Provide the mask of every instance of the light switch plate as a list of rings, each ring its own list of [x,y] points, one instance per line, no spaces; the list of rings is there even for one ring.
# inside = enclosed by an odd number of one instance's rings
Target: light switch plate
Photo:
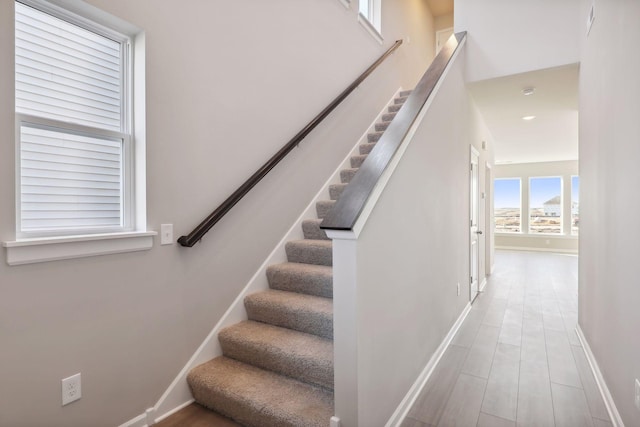
[[[173,224],[161,224],[161,245],[171,245],[174,243],[173,240]]]

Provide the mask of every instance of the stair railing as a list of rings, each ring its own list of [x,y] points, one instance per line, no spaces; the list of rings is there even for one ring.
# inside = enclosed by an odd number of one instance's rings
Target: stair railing
[[[417,118],[443,74],[447,66],[466,35],[466,31],[453,34],[442,48],[394,118],[363,164],[331,210],[321,223],[320,228],[326,230],[352,230],[365,206],[376,185]]]
[[[186,247],[191,247],[201,240],[204,235],[221,219],[254,187],[282,160],[316,127],[389,56],[404,42],[402,40],[398,40],[382,55],[327,106],[275,154],[208,216],[189,234],[178,239],[179,244]]]

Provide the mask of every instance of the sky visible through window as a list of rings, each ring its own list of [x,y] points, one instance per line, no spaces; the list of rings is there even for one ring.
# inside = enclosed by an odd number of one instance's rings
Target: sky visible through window
[[[520,179],[496,179],[494,182],[494,204],[495,208],[520,208]]]
[[[574,175],[571,179],[572,197],[572,201],[575,202],[579,202],[579,177],[575,176]]]
[[[536,178],[530,180],[530,208],[543,208],[544,203],[557,196],[561,195],[561,177],[549,177],[547,178]]]

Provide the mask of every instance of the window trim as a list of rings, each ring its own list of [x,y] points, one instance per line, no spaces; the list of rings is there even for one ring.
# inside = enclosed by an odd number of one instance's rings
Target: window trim
[[[566,236],[564,228],[564,205],[565,201],[564,188],[564,180],[562,175],[551,175],[547,176],[528,176],[528,210],[527,214],[528,218],[528,226],[527,235],[556,236]],[[553,218],[559,218],[560,222],[560,231],[557,233],[542,233],[532,232],[531,229],[532,222],[531,219],[531,198],[532,194],[531,189],[531,184],[532,180],[537,179],[546,179],[549,178],[556,178],[560,180],[560,215]]]
[[[523,190],[522,177],[516,176],[511,177],[498,177],[493,179],[493,199],[494,203],[493,210],[493,221],[494,233],[501,235],[513,236],[514,235],[518,236],[528,234],[524,232],[523,221]],[[503,231],[499,231],[496,229],[495,214],[495,200],[496,196],[495,187],[495,182],[499,180],[517,180],[519,184],[519,204],[520,218],[519,231],[511,232]]]
[[[102,28],[102,34],[108,33],[113,40],[114,34],[127,37],[128,83],[126,87],[128,94],[128,105],[123,105],[123,110],[127,107],[130,120],[128,130],[130,147],[127,162],[131,168],[130,173],[131,190],[128,201],[131,207],[131,231],[85,235],[71,235],[55,237],[24,238],[16,234],[13,241],[2,241],[2,246],[6,248],[6,262],[10,265],[16,265],[133,251],[148,250],[153,247],[153,238],[158,232],[147,228],[146,196],[146,135],[145,68],[146,40],[145,33],[142,29],[87,3],[70,3],[65,0],[15,0],[21,3],[48,12],[52,10],[68,18],[70,22],[84,27],[86,22],[91,22],[94,28]],[[19,175],[19,150],[15,150],[14,164]],[[20,188],[18,183],[15,195],[19,195]],[[15,129],[19,129],[17,118]]]
[[[381,20],[381,0],[360,0],[358,7],[358,21],[377,42],[382,44],[384,39],[382,35]],[[361,10],[361,6],[364,2],[367,6],[366,14]]]

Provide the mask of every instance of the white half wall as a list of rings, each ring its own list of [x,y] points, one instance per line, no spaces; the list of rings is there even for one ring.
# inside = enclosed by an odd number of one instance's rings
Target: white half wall
[[[464,74],[464,48],[454,62],[412,138],[398,152],[402,155],[369,216],[365,220],[358,236],[352,232],[334,232],[334,306],[336,397],[336,413],[344,427],[363,426],[381,426],[391,417],[469,302],[469,177],[470,145],[487,137],[466,89]],[[486,151],[483,158],[492,158],[491,151]],[[484,180],[480,180],[481,191],[484,191]],[[458,283],[463,291],[457,295]]]

